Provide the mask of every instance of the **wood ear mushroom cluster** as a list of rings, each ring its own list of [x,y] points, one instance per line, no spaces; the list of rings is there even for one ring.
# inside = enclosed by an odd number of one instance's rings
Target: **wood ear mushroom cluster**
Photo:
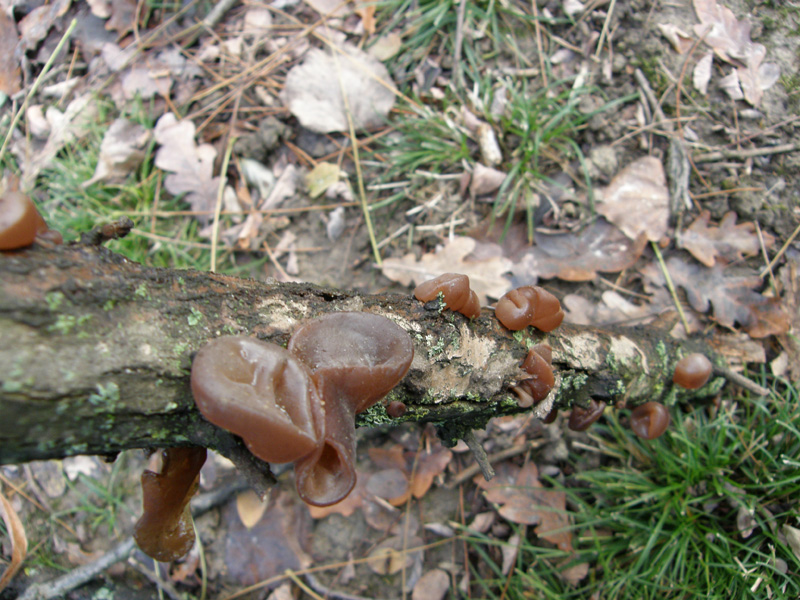
[[[340,312],[314,319],[301,326],[290,339],[288,349],[245,336],[225,336],[212,340],[198,352],[192,364],[191,388],[199,410],[207,420],[242,437],[252,453],[266,462],[294,463],[298,493],[309,505],[324,506],[337,503],[349,494],[356,482],[355,461],[355,414],[364,411],[389,392],[408,371],[413,357],[413,345],[407,333],[389,319],[369,313]]]

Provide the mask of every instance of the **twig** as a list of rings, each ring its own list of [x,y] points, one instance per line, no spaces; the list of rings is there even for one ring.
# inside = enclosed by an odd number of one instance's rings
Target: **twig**
[[[789,143],[774,146],[758,148],[746,150],[725,150],[713,152],[699,156],[694,159],[695,163],[700,163],[715,162],[726,159],[738,159],[743,160],[748,158],[792,152],[800,150],[800,144],[796,143]]]
[[[464,437],[463,439],[471,451],[482,474],[485,480],[489,481],[495,476],[495,472],[489,461],[488,457],[485,450],[475,436],[473,431],[471,429]]]
[[[769,263],[762,271],[759,276],[763,278],[769,271],[770,273],[772,269],[777,262],[783,255],[794,240],[800,232],[800,225],[798,225],[794,231],[786,241],[778,252]]]
[[[547,88],[549,84],[548,83],[547,72],[543,48],[541,33],[541,26],[539,18],[537,2],[534,0],[532,3],[532,8],[534,19],[534,25],[536,37],[537,49],[538,54],[542,79],[542,87]]]
[[[128,563],[132,568],[141,574],[173,600],[184,600],[184,598],[170,582],[163,579],[153,570],[149,568],[138,560],[131,558]]]
[[[48,582],[34,584],[28,587],[18,600],[48,600],[63,596],[93,579],[116,563],[126,559],[136,547],[133,537],[129,537],[97,560],[82,566],[62,576]],[[192,513],[194,517],[198,517],[214,507],[224,503],[231,497],[246,488],[246,484],[241,480],[232,485],[197,497],[192,503]]]
[[[758,395],[763,396],[769,395],[770,390],[758,384],[739,373],[734,371],[727,367],[722,367],[714,364],[713,370],[727,379],[740,386]]]
[[[203,31],[211,30],[222,18],[228,10],[236,4],[237,0],[221,0],[214,5],[212,9],[203,20],[192,32],[187,39],[183,40],[181,44],[183,48],[187,48],[194,44]]]
[[[329,588],[324,585],[311,573],[305,573],[304,577],[309,586],[316,592],[327,599],[338,600],[368,600],[367,598],[360,596],[350,594]]]
[[[80,243],[83,245],[91,245],[98,246],[108,241],[122,238],[128,235],[134,226],[134,222],[127,216],[123,216],[116,221],[108,224],[95,226],[88,232],[82,233],[80,237]]]
[[[533,440],[525,444],[519,445],[515,445],[509,448],[492,454],[488,456],[489,463],[497,463],[539,447],[544,444],[544,440]],[[444,487],[451,489],[472,478],[479,472],[480,468],[477,464],[472,464],[461,471],[450,481]]]

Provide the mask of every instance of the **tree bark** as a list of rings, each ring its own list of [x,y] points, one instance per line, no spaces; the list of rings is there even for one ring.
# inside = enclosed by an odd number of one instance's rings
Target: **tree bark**
[[[492,417],[521,412],[510,386],[526,376],[519,368],[529,346],[544,340],[552,346],[558,385],[548,399],[532,409],[536,416],[545,416],[554,404],[561,407],[595,398],[611,404],[688,401],[715,393],[725,381],[718,376],[694,393],[672,385],[671,374],[678,358],[688,351],[701,351],[721,366],[726,361],[704,341],[679,344],[658,328],[602,329],[565,324],[547,335],[532,329],[512,333],[500,325],[489,308],[473,321],[439,307],[437,300],[424,306],[410,295],[367,295],[309,285],[263,282],[198,271],[143,267],[99,246],[74,244],[49,248],[36,246],[0,256],[0,464],[84,454],[111,454],[130,448],[201,444],[246,461],[240,441],[205,422],[195,408],[188,383],[193,354],[209,339],[224,334],[243,334],[285,345],[294,329],[304,321],[332,311],[368,311],[388,317],[409,332],[416,353],[409,373],[387,398],[404,402],[408,410],[401,420],[434,421],[445,443],[453,443]],[[360,426],[393,422],[380,403],[359,417]],[[256,472],[265,467],[252,463]]]

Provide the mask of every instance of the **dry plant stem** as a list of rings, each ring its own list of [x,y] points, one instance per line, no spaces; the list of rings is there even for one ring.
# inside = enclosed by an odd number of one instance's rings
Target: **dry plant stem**
[[[598,42],[595,54],[595,58],[599,59],[602,49],[603,45],[608,34],[609,25],[614,11],[616,0],[611,0],[607,13],[606,18],[604,22]]]
[[[304,577],[309,586],[315,591],[326,599],[329,598],[335,600],[371,600],[364,597],[350,594],[329,588],[324,585],[311,573],[305,573]]]
[[[149,580],[159,591],[164,593],[173,600],[184,600],[184,598],[170,582],[163,579],[152,569],[131,556],[128,561],[129,566]]]
[[[800,226],[799,224],[790,236],[783,245],[776,255],[762,271],[759,276],[763,278],[766,274],[772,270],[777,262],[783,255],[794,240],[800,233]]]
[[[469,431],[464,435],[463,439],[471,451],[482,474],[485,480],[489,481],[495,476],[495,472],[488,459],[488,457],[484,449],[475,436],[473,431]]]
[[[113,565],[126,559],[136,547],[133,537],[129,537],[96,560],[81,566],[68,573],[49,582],[33,584],[27,588],[17,600],[48,600],[60,597],[94,579]],[[230,498],[246,489],[246,485],[240,481],[230,486],[222,487],[212,492],[198,496],[192,502],[192,514],[196,518],[213,508],[224,503]]]
[[[199,25],[182,44],[183,48],[187,48],[195,43],[203,30],[207,31],[213,29],[219,22],[228,10],[232,8],[238,0],[219,0]]]
[[[651,246],[655,253],[672,298],[678,312],[686,333],[689,334],[689,326],[672,280],[659,248],[655,242],[651,242]]]
[[[337,70],[337,74],[340,85],[340,90],[347,120],[357,178],[359,197],[366,226],[375,261],[378,267],[382,266],[382,261],[380,252],[375,235],[368,203],[367,202],[366,193],[358,150],[359,147],[351,111],[347,94],[344,89],[343,82],[341,76],[341,67],[338,53],[333,53]]]
[[[536,37],[537,50],[539,57],[539,61],[542,80],[542,87],[547,89],[548,85],[547,71],[541,33],[541,25],[539,20],[538,7],[536,0],[532,0],[532,10],[534,18],[534,25]]]
[[[460,0],[458,7],[453,57],[453,68],[456,74],[455,83],[457,89],[463,88],[464,83],[462,73],[460,66],[464,30],[463,32],[466,10],[467,0]]]
[[[210,265],[210,272],[216,272],[216,262],[219,227],[221,209],[225,188],[227,181],[226,174],[236,137],[231,137],[228,142],[220,173],[220,181],[218,189],[213,221],[211,242]]]
[[[28,93],[9,126],[8,132],[0,149],[0,161],[1,163],[11,139],[14,131],[27,108],[31,98],[34,96],[48,72],[51,70],[56,59],[70,37],[77,25],[77,19],[73,19],[40,73],[37,77]]]
[[[725,150],[717,151],[698,156],[694,160],[695,163],[717,162],[727,159],[735,159],[742,160],[757,157],[791,152],[800,151],[800,143],[789,143],[769,147],[757,148],[746,150]]]

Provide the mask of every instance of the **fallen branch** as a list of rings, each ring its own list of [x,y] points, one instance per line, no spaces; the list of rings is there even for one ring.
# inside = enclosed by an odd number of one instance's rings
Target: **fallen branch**
[[[369,311],[389,317],[410,334],[416,353],[409,373],[388,398],[404,402],[408,411],[399,419],[390,418],[381,403],[359,416],[359,424],[369,426],[406,420],[435,422],[445,443],[453,444],[494,416],[521,412],[510,386],[527,376],[519,367],[530,345],[543,341],[552,345],[558,388],[533,410],[535,416],[545,416],[554,404],[562,407],[596,398],[611,404],[636,404],[649,400],[690,402],[718,391],[726,380],[719,376],[695,393],[671,385],[671,373],[681,353],[701,351],[723,368],[722,348],[698,340],[681,345],[658,328],[614,329],[563,325],[549,335],[530,329],[512,333],[500,325],[489,308],[472,321],[449,311],[429,310],[410,295],[367,295],[304,284],[277,284],[189,270],[183,271],[140,266],[102,247],[75,244],[50,248],[34,247],[15,253],[0,253],[0,337],[5,341],[0,352],[0,464],[84,454],[112,454],[129,448],[201,445],[221,451],[249,473],[251,482],[262,492],[270,483],[268,468],[250,455],[239,439],[206,423],[196,410],[188,385],[193,354],[210,339],[223,334],[244,334],[283,344],[300,323],[331,311]]]

